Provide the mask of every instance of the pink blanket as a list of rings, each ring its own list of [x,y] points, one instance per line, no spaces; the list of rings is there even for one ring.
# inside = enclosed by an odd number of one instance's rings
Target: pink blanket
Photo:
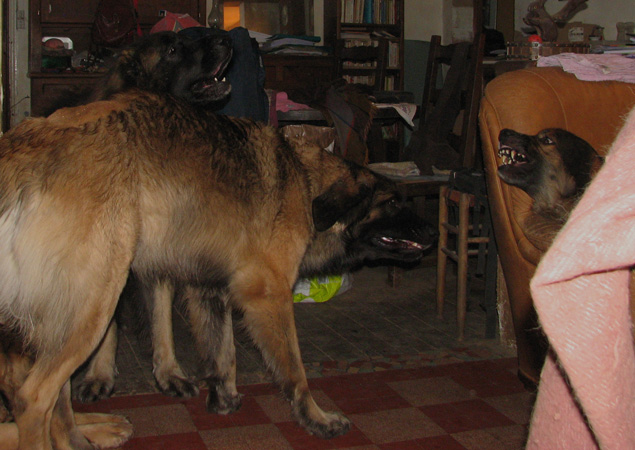
[[[629,266],[635,265],[635,109],[615,141],[604,166],[593,181],[568,221],[539,265],[531,284],[532,294],[541,324],[553,349],[543,369],[527,445],[527,449],[635,449],[635,354],[631,330],[632,324],[629,309]]]
[[[564,53],[560,54],[538,58],[537,67],[560,66],[567,72],[573,73],[579,80],[594,81],[619,81],[631,83],[635,83],[635,59],[615,54],[586,54]]]

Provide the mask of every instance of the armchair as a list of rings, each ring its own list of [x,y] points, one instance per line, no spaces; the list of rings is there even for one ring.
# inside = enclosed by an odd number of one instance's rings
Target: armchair
[[[605,154],[622,126],[625,115],[635,106],[635,84],[616,82],[598,82],[580,81],[573,75],[555,67],[524,69],[506,73],[496,78],[487,85],[481,104],[479,121],[492,218],[504,280],[507,289],[518,354],[519,375],[524,382],[537,383],[547,347],[538,328],[529,287],[530,280],[543,253],[530,243],[523,234],[521,224],[530,212],[532,200],[523,190],[504,184],[497,175],[497,168],[500,163],[497,153],[499,132],[506,127],[527,134],[535,134],[542,129],[550,127],[563,128],[583,138],[593,146],[600,155]]]

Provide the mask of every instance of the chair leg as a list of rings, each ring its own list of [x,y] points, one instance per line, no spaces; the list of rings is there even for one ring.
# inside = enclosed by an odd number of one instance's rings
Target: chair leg
[[[446,197],[448,188],[443,185],[440,189],[439,203],[438,226],[439,233],[438,244],[436,292],[437,308],[437,317],[442,320],[443,314],[445,292],[446,268],[447,256],[443,250],[447,247],[448,235],[448,230],[444,225],[448,220],[448,207]]]
[[[469,217],[469,194],[461,193],[459,203],[459,221],[457,241],[458,270],[457,277],[457,314],[458,340],[464,340],[464,332],[467,301],[468,244],[467,241],[468,237]]]
[[[496,242],[492,232],[488,245],[488,250],[486,266],[487,266],[486,271],[485,295],[486,325],[485,337],[491,339],[496,337],[498,317],[497,307],[496,290],[497,267],[498,257]]]
[[[400,287],[403,276],[404,269],[396,266],[389,266],[387,276],[387,284],[392,288],[398,288]]]

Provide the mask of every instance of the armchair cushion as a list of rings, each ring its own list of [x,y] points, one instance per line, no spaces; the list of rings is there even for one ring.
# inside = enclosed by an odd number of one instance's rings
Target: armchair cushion
[[[544,358],[545,346],[538,329],[528,284],[543,253],[524,236],[522,224],[531,213],[532,200],[524,191],[506,184],[496,175],[500,160],[497,155],[499,132],[506,127],[521,133],[533,135],[545,128],[560,128],[570,131],[590,143],[600,155],[605,155],[623,124],[625,116],[635,104],[635,84],[612,81],[595,82],[578,80],[575,76],[556,67],[544,67],[525,69],[506,73],[491,81],[487,86],[481,104],[479,120],[484,163],[487,178],[492,217],[502,270],[507,288],[518,352],[520,375],[536,383]]]

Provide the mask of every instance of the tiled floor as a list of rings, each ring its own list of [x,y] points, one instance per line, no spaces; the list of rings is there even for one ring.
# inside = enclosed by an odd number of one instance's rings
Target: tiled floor
[[[420,266],[402,273],[399,289],[388,286],[386,267],[368,268],[354,274],[351,289],[325,303],[296,304],[295,311],[302,354],[314,397],[323,408],[342,411],[353,421],[353,428],[346,436],[326,441],[310,436],[292,420],[289,407],[272,384],[257,353],[246,336],[236,330],[239,390],[244,396],[241,411],[227,416],[212,415],[205,412],[204,391],[199,398],[185,400],[173,399],[157,393],[152,376],[149,341],[128,330],[122,332],[118,357],[120,373],[114,398],[86,406],[77,404],[77,409],[119,412],[128,416],[135,426],[135,436],[124,449],[221,449],[225,450],[330,449],[469,449],[522,449],[534,395],[525,390],[515,374],[516,364],[513,350],[502,346],[497,340],[484,338],[485,314],[478,304],[482,293],[482,280],[472,282],[472,303],[468,312],[465,341],[457,343],[453,305],[449,303],[444,321],[436,318],[434,299],[435,259],[431,254]],[[195,373],[196,359],[183,317],[177,313],[175,319],[177,353],[187,371]]]
[[[75,409],[123,414],[135,425],[135,436],[123,449],[238,450],[384,449],[389,450],[428,449],[451,450],[521,450],[523,446],[533,396],[525,390],[512,371],[515,364],[514,357],[493,360],[477,361],[314,378],[309,381],[313,395],[323,408],[344,412],[354,425],[347,435],[330,440],[323,440],[309,435],[291,419],[289,405],[281,398],[277,389],[268,383],[241,386],[240,391],[244,395],[242,408],[236,413],[226,416],[212,415],[205,411],[204,396],[184,401],[166,397],[161,394],[145,394],[112,398],[89,406],[80,405]]]

